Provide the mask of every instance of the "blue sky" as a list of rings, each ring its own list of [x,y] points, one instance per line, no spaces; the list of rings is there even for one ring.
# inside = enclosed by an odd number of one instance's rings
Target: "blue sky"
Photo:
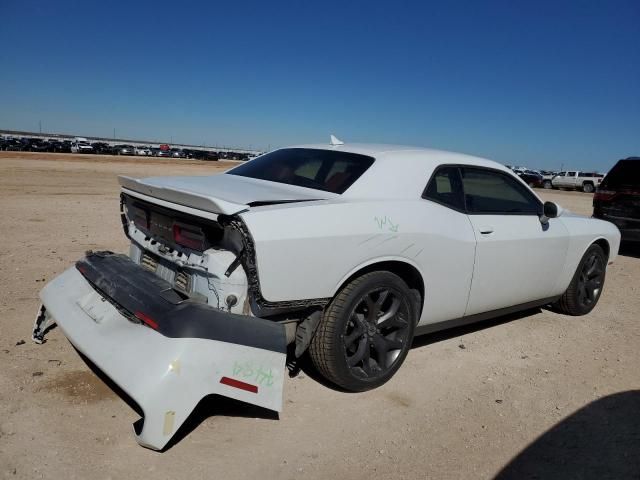
[[[35,130],[41,120],[44,131],[93,135],[125,137],[262,148],[309,142],[325,142],[331,132],[346,141],[414,144],[475,154],[514,164],[607,170],[618,158],[640,154],[640,1],[564,1],[338,2],[128,2],[4,0],[0,2],[0,128]]]

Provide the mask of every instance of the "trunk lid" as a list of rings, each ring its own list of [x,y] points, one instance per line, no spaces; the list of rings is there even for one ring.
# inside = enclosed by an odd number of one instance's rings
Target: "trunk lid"
[[[220,174],[209,176],[189,176],[151,177],[140,179],[124,176],[118,176],[122,188],[181,205],[219,214],[232,215],[248,209],[252,206],[326,199],[338,196],[338,194],[285,184],[232,175]]]

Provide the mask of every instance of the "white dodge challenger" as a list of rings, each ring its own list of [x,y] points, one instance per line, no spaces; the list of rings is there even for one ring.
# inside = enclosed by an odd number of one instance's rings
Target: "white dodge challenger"
[[[319,373],[345,390],[362,391],[380,386],[392,377],[407,356],[414,336],[545,304],[569,315],[585,315],[594,308],[602,292],[607,266],[617,255],[621,235],[613,224],[568,213],[552,202],[544,202],[509,169],[486,159],[438,150],[382,145],[345,145],[333,137],[330,145],[309,145],[275,150],[216,176],[120,178],[122,226],[131,243],[129,255],[93,251],[47,285],[40,294],[43,305],[36,320],[32,338],[42,344],[49,329],[57,323],[70,342],[134,400],[145,417],[135,433],[140,445],[162,450],[201,399],[214,393],[280,411],[287,354],[298,357],[307,351]]]

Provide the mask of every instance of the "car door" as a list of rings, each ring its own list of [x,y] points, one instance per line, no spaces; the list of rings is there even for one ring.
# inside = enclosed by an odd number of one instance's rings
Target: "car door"
[[[476,242],[473,228],[465,211],[460,170],[457,165],[442,165],[437,168],[431,177],[421,198],[439,205],[427,206],[416,210],[414,214],[425,227],[424,243],[419,247],[423,253],[419,256],[420,266],[427,274],[425,281],[429,286],[426,296],[426,307],[422,310],[421,324],[434,323],[463,317],[467,306],[474,266]]]
[[[567,175],[565,180],[566,182],[565,186],[571,188],[575,188],[577,185],[577,181],[578,175],[577,177],[578,172],[572,171],[574,172],[567,172]]]
[[[465,315],[487,312],[543,299],[552,295],[555,281],[563,268],[569,241],[567,228],[557,219],[550,219],[545,225],[539,220],[543,204],[528,188],[507,172],[482,167],[462,166],[461,171],[466,211],[473,227],[476,238],[475,261],[470,293]]]

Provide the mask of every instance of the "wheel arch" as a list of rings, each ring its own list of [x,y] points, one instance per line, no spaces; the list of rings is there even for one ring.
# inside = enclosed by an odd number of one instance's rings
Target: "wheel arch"
[[[609,259],[610,253],[610,245],[608,241],[604,237],[600,237],[591,243],[588,248],[592,245],[596,245],[600,246],[603,250],[607,258],[608,259]],[[585,251],[586,253],[586,248]]]
[[[383,257],[385,258],[372,259],[354,268],[343,277],[335,288],[332,296],[335,296],[343,287],[356,278],[368,273],[375,271],[388,271],[397,275],[404,280],[410,288],[418,291],[420,296],[420,310],[418,313],[418,322],[425,302],[426,288],[423,274],[415,263],[400,257]]]

